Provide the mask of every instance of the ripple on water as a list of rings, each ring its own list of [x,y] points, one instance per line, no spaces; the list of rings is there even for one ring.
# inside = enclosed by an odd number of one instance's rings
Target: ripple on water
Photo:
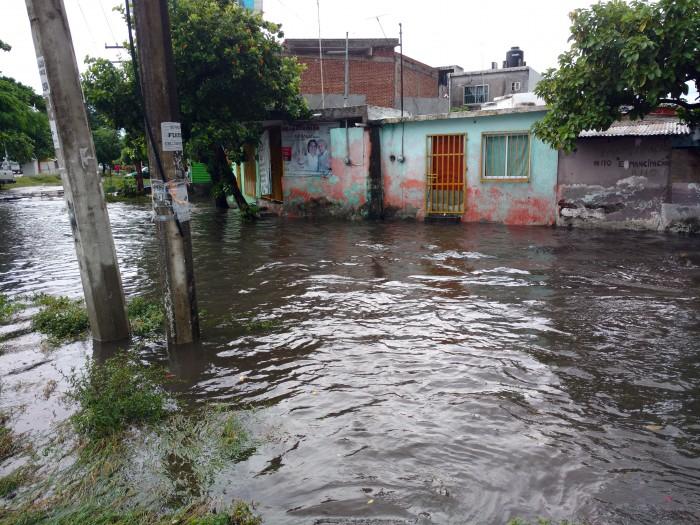
[[[268,523],[311,523],[317,519],[350,518],[432,523],[502,523],[512,516],[570,518],[606,523],[692,523],[700,520],[700,369],[698,365],[700,248],[694,240],[649,234],[572,231],[487,225],[362,224],[267,220],[256,225],[242,224],[234,214],[219,214],[201,203],[192,215],[198,298],[207,315],[204,343],[195,354],[163,356],[195,402],[221,401],[255,409],[248,425],[262,440],[256,455],[221,472],[211,493],[255,500]],[[11,295],[36,291],[80,295],[80,281],[62,200],[0,204],[0,291]],[[126,290],[129,295],[153,292],[159,273],[149,208],[118,204],[108,207]],[[60,367],[82,361],[86,351],[75,349],[61,356]]]

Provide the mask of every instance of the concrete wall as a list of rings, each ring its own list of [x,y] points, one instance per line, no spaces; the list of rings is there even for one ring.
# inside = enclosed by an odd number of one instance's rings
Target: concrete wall
[[[350,164],[344,163],[348,153],[346,147],[346,128],[332,128],[331,133],[331,176],[290,176],[286,174],[282,178],[284,198],[283,213],[292,217],[323,216],[334,216],[346,218],[359,218],[366,215],[367,193],[367,182],[370,150],[369,133],[366,128],[352,128],[348,129],[349,141],[349,154]]]
[[[458,108],[464,105],[464,87],[485,84],[489,85],[489,96],[488,101],[492,101],[496,97],[511,94],[511,86],[512,82],[521,82],[521,87],[520,92],[526,92],[534,90],[534,85],[531,85],[531,75],[534,80],[539,81],[539,74],[536,74],[530,67],[518,67],[493,70],[486,70],[482,72],[465,73],[465,74],[452,76],[450,80],[451,84],[451,96],[450,103],[452,108]]]
[[[557,152],[531,136],[531,169],[529,182],[482,181],[480,173],[481,141],[483,132],[525,131],[545,113],[537,111],[465,118],[452,118],[405,123],[404,152],[405,161],[400,163],[402,124],[387,124],[382,129],[381,152],[385,214],[390,217],[423,219],[425,215],[426,173],[426,144],[428,135],[437,134],[467,133],[467,175],[465,212],[461,220],[469,222],[497,222],[514,225],[554,225],[556,213]]]
[[[611,137],[578,139],[575,152],[567,155],[560,152],[558,182],[558,224],[564,226],[621,228],[630,229],[661,229],[661,205],[671,199],[669,184],[671,169],[671,139],[667,137]]]

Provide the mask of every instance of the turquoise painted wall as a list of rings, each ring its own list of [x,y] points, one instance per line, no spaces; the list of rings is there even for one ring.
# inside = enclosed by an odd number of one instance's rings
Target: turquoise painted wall
[[[408,122],[404,123],[404,163],[391,159],[392,155],[397,158],[401,155],[402,124],[388,124],[383,126],[381,137],[381,151],[385,209],[394,216],[424,219],[425,213],[427,136],[437,134],[467,133],[467,182],[465,209],[462,221],[495,222],[510,224],[537,225],[555,224],[558,152],[531,136],[531,169],[529,182],[482,181],[480,171],[482,132],[528,131],[532,124],[544,116],[544,111],[529,112]]]

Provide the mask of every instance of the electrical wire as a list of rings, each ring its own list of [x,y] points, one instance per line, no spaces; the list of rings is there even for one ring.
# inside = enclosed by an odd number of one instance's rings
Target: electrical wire
[[[98,0],[98,3],[104,19],[107,24],[109,30],[112,37],[114,43],[116,44],[117,40],[113,31],[111,25],[105,12],[102,4],[102,0]]]
[[[85,14],[82,7],[80,0],[77,0],[77,4],[84,22],[89,34],[93,44],[96,48],[98,45],[90,27],[90,23],[89,23]]]

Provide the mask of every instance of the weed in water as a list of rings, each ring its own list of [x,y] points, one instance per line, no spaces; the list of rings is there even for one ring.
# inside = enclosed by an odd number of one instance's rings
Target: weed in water
[[[247,322],[242,325],[246,331],[251,332],[259,332],[272,330],[280,326],[281,322],[276,319],[262,319],[260,320],[251,320]]]
[[[9,299],[4,295],[0,293],[0,323],[5,323],[11,320],[16,313],[22,309],[22,305],[20,303],[13,301]]]
[[[9,417],[5,412],[0,412],[0,463],[14,454],[17,450],[17,443],[13,431],[8,427]]]
[[[73,300],[67,297],[57,297],[46,295],[39,295],[34,297],[34,303],[40,307],[39,312],[32,318],[32,327],[37,331],[48,336],[49,343],[55,345],[78,339],[86,334],[89,328],[89,323],[86,309],[81,300]]]
[[[142,297],[136,297],[129,302],[127,310],[132,332],[134,336],[151,337],[163,333],[165,314],[161,303],[148,300]]]
[[[167,406],[169,399],[163,387],[166,377],[165,371],[161,368],[145,365],[132,353],[126,352],[108,360],[102,365],[91,359],[82,373],[73,373],[68,379],[70,387],[66,397],[78,404],[78,411],[70,418],[76,431],[92,440],[104,438],[121,432],[131,425],[154,423],[163,419],[167,414]]]
[[[519,518],[510,519],[506,525],[584,525],[584,522],[577,522],[565,520],[559,521],[553,521],[549,519],[545,518],[537,518],[537,521],[533,522]]]
[[[24,483],[27,478],[27,473],[22,469],[18,469],[8,475],[0,478],[0,498],[4,498],[13,493]]]

